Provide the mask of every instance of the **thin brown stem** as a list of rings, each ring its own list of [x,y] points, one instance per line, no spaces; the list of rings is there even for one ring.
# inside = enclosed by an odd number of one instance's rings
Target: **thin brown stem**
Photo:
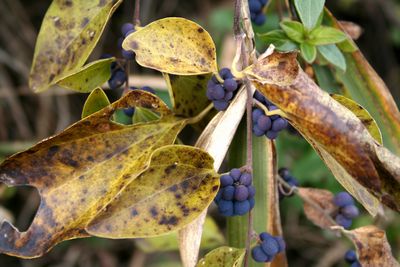
[[[140,0],[135,0],[135,7],[134,11],[133,22],[135,26],[140,26]]]
[[[278,175],[278,180],[281,185],[286,189],[291,191],[295,194],[299,196],[302,200],[308,204],[316,210],[320,212],[327,220],[335,226],[337,226],[338,225],[334,219],[319,205],[316,203],[311,199],[299,193],[298,187],[289,185],[283,178]]]

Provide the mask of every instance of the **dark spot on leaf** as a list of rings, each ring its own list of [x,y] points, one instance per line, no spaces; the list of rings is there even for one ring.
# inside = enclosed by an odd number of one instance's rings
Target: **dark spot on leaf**
[[[85,177],[86,176],[82,175],[79,177],[79,180],[83,180]]]
[[[203,33],[204,31],[204,29],[200,28],[199,28],[196,30],[200,33]]]
[[[51,158],[59,151],[60,147],[58,145],[54,145],[50,147],[48,151],[47,156],[49,158]]]
[[[159,222],[160,225],[177,225],[177,224],[179,220],[176,216],[172,215],[174,216],[168,216],[170,217],[163,215],[160,221]]]
[[[177,166],[174,164],[173,164],[169,165],[169,166],[165,168],[164,172],[166,172],[164,173],[168,175],[175,169],[176,169]]]
[[[132,208],[131,211],[131,216],[133,217],[138,215],[138,211],[134,208]]]
[[[84,18],[83,19],[80,26],[82,27],[80,28],[84,28],[89,22],[89,18],[86,17]]]
[[[168,190],[172,192],[176,192],[178,190],[178,186],[177,185],[173,185],[173,186],[168,189]]]
[[[100,0],[98,6],[99,6],[101,7],[105,5],[107,1],[105,0]]]
[[[216,185],[212,187],[212,191],[214,192],[218,190],[219,187]]]
[[[91,156],[87,156],[87,158],[86,159],[91,162],[95,161],[93,160],[95,159]]]
[[[182,195],[177,193],[174,195],[176,199],[181,199],[182,197]]]
[[[157,217],[158,213],[157,209],[154,205],[150,210],[150,212],[153,218],[156,217]]]
[[[137,42],[136,41],[132,41],[130,44],[131,48],[134,50],[138,49],[139,47]]]

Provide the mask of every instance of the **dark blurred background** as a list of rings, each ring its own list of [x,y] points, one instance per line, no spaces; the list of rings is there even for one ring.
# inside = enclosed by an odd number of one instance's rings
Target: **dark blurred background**
[[[76,93],[59,88],[53,88],[41,94],[35,94],[28,87],[28,77],[36,39],[42,20],[51,1],[0,0],[0,162],[7,156],[26,148],[38,141],[60,131],[80,118],[81,110],[87,95]],[[400,80],[400,1],[390,0],[327,0],[327,6],[338,19],[355,22],[363,28],[363,33],[357,43],[368,60],[385,81],[398,104],[400,103],[400,91],[398,87]],[[178,253],[173,248],[167,252],[158,251],[163,247],[147,250],[138,243],[130,240],[110,240],[92,238],[82,240],[68,241],[59,245],[44,257],[33,260],[22,260],[0,254],[0,266],[66,266],[129,266],[133,267],[148,266],[180,266]],[[314,226],[305,219],[301,207],[301,202],[297,197],[283,201],[282,208],[284,230],[288,246],[288,254],[290,266],[347,266],[342,259],[344,252],[351,247],[350,243]],[[233,1],[201,0],[170,0],[166,1],[146,0],[142,2],[141,18],[143,25],[157,19],[170,16],[178,16],[195,20],[206,28],[214,38],[218,49],[220,66],[229,66],[234,52],[232,36],[232,11]],[[303,185],[324,188],[336,192],[342,189],[322,164],[318,157],[301,138],[285,133],[278,142],[280,164],[291,167]],[[10,188],[0,185],[0,219],[5,218],[12,221],[22,231],[28,227],[38,205],[39,197],[36,191],[30,188]],[[98,58],[104,53],[110,53],[118,57],[122,56],[117,46],[121,25],[132,20],[134,0],[125,0],[113,16],[89,61]],[[161,75],[153,71],[144,70],[133,64],[133,83],[154,86],[161,90],[165,89]],[[395,252],[400,248],[399,217],[389,212],[387,220],[380,225],[388,229],[388,236]],[[267,26],[255,28],[260,33],[274,27],[278,21],[276,14],[272,13],[267,15]],[[371,223],[372,219],[365,213],[355,222],[356,226]],[[210,239],[207,248],[219,245],[223,242],[223,237]],[[118,98],[121,92],[106,92],[113,101]],[[217,216],[213,216],[223,232],[225,222]],[[213,206],[210,213],[215,214]]]

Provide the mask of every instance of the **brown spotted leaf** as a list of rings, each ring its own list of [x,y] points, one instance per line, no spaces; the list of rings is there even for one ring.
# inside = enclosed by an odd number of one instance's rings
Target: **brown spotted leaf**
[[[309,203],[305,201],[303,206],[305,214],[309,220],[319,227],[327,229],[336,224],[329,220],[327,216],[331,216],[337,211],[337,207],[334,205],[333,200],[334,196],[331,191],[320,189],[299,187],[299,194],[302,198],[306,198],[310,200],[320,208],[317,208]]]
[[[134,180],[109,204],[101,210],[99,215],[86,227],[87,232],[96,236],[111,238],[132,238],[156,236],[180,229],[198,217],[212,202],[219,188],[219,176],[214,170],[212,157],[200,149],[188,146],[178,145],[172,145],[160,148],[153,153],[148,168]]]
[[[342,230],[353,242],[355,246],[357,253],[359,262],[361,263],[362,267],[378,267],[382,266],[389,267],[399,267],[400,265],[392,255],[391,248],[386,237],[385,231],[371,225],[362,227],[350,231]]]
[[[158,20],[151,23],[131,34],[125,39],[122,45],[125,50],[133,50],[136,54],[136,61],[142,66],[158,70],[162,72],[179,75],[196,75],[209,73],[217,71],[216,54],[215,46],[211,37],[207,31],[199,25],[187,19],[171,17]]]
[[[276,52],[271,55],[262,59],[252,68],[246,72],[257,89],[282,110],[293,125],[314,147],[324,160],[333,163],[327,165],[341,184],[361,202],[372,215],[376,215],[379,209],[379,201],[395,210],[400,211],[400,179],[399,175],[400,159],[389,152],[376,141],[358,117],[342,105],[332,99],[329,94],[319,88],[298,65],[293,53],[280,53]],[[392,162],[384,162],[388,158],[392,158]],[[389,163],[394,167],[388,168]]]
[[[197,267],[238,267],[242,266],[242,263],[244,259],[245,253],[245,249],[241,249],[229,247],[221,247],[216,249],[215,249],[205,255],[205,257],[200,260],[196,266]]]
[[[200,113],[210,102],[207,98],[206,93],[207,88],[207,84],[210,78],[211,78],[211,74],[183,76],[168,74],[165,73],[164,75],[168,88],[173,108],[174,113],[186,117],[192,117]]]
[[[137,90],[129,93],[118,101],[74,124],[59,134],[43,141],[31,148],[9,158],[0,165],[0,181],[10,186],[23,185],[29,185],[37,188],[41,196],[40,206],[32,223],[26,232],[20,232],[7,222],[3,223],[0,228],[0,252],[24,258],[31,258],[40,256],[61,241],[69,239],[87,236],[86,226],[104,206],[108,204],[117,194],[147,168],[151,154],[160,147],[174,143],[177,135],[185,124],[185,120],[178,120],[173,116],[163,101],[152,94]],[[110,120],[115,110],[129,106],[134,107],[146,107],[161,115],[161,120],[127,126],[115,123]]]
[[[29,82],[31,88],[36,92],[44,91],[61,79],[72,74],[82,67],[97,43],[105,27],[108,20],[122,0],[95,0],[91,1],[83,0],[54,0],[48,10],[44,18],[36,44]]]

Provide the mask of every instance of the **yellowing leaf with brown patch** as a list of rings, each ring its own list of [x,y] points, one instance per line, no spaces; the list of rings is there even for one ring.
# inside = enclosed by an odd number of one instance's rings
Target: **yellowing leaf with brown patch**
[[[127,186],[123,191],[119,193],[113,201],[101,210],[99,215],[86,227],[87,232],[96,236],[111,238],[132,238],[156,236],[180,229],[198,217],[212,202],[219,188],[219,175],[213,170],[213,158],[206,153],[195,147],[176,145],[161,147],[153,153],[148,168]]]
[[[312,206],[309,202],[304,201],[304,210],[305,214],[309,220],[319,227],[327,229],[332,226],[337,224],[330,220],[329,220],[327,216],[332,216],[339,209],[334,205],[333,200],[334,196],[333,196],[332,192],[326,190],[313,188],[307,188],[301,187],[297,189],[299,190],[299,194],[303,199],[305,198],[310,200],[320,208],[316,208],[313,204]]]
[[[260,60],[252,67],[246,69],[246,73],[256,88],[285,113],[292,124],[314,147],[324,160],[334,162],[331,164],[327,164],[335,176],[350,193],[358,192],[355,196],[373,216],[379,211],[379,201],[395,210],[400,211],[400,179],[398,170],[400,166],[400,159],[393,155],[378,143],[373,138],[358,117],[342,105],[332,99],[329,94],[319,88],[298,65],[294,53],[275,53]],[[384,161],[388,158],[392,158],[391,163]],[[356,187],[353,182],[362,186]],[[394,167],[388,168],[389,163]]]
[[[196,75],[209,73],[217,71],[216,54],[216,49],[212,39],[208,32],[199,25],[189,20],[182,18],[171,17],[158,20],[151,23],[131,34],[125,39],[122,45],[125,50],[133,50],[136,54],[136,61],[142,66],[158,70],[162,72],[179,75]]]
[[[37,92],[44,91],[61,79],[77,71],[85,62],[94,48],[100,37],[105,27],[108,20],[122,0],[67,0],[63,1],[59,0],[54,0],[48,10],[43,20],[36,44],[29,82],[31,89]]]
[[[26,232],[20,232],[7,222],[3,223],[0,228],[0,253],[26,258],[32,258],[40,256],[61,241],[81,237],[88,236],[85,227],[115,196],[135,179],[148,167],[151,154],[157,149],[166,145],[173,144],[177,135],[185,124],[185,120],[177,120],[162,101],[154,95],[137,90],[129,93],[118,101],[74,124],[59,134],[46,140],[23,152],[17,154],[4,161],[0,166],[0,181],[10,186],[23,185],[29,185],[37,188],[41,196],[40,206],[32,223]],[[148,108],[161,115],[161,120],[127,126],[115,123],[110,120],[116,109],[136,106]]]
[[[392,254],[390,245],[387,240],[385,232],[375,226],[370,225],[362,227],[349,231],[343,230],[343,231],[353,242],[357,251],[358,259],[362,266],[363,267],[376,267],[380,266],[389,267],[399,267],[400,265],[393,256]]]

